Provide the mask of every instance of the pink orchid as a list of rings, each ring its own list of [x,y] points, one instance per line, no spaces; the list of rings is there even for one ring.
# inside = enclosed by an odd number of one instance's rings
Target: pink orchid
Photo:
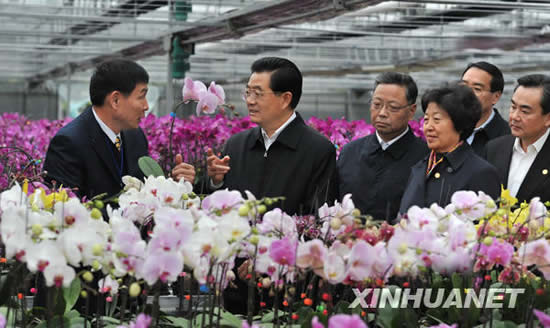
[[[480,250],[480,254],[492,263],[501,265],[501,266],[505,267],[509,265],[512,259],[514,251],[514,247],[505,241],[500,241],[496,238],[493,238],[493,242],[488,246],[482,243]]]
[[[197,104],[196,111],[197,115],[200,115],[202,113],[210,114],[214,113],[219,104],[219,100],[218,96],[210,92],[204,92],[200,94],[200,98]]]
[[[220,106],[224,104],[225,102],[225,93],[223,88],[215,83],[213,80],[208,88],[208,92],[214,94],[218,99],[218,106]]]
[[[329,318],[328,324],[328,328],[368,328],[367,324],[356,314],[350,315],[342,314],[338,314]]]
[[[542,311],[540,311],[536,309],[533,310],[533,311],[540,323],[545,328],[550,328],[550,315],[548,315]]]
[[[166,252],[157,250],[147,255],[141,271],[141,275],[148,284],[149,286],[153,286],[155,282],[159,280],[163,282],[174,282],[183,270],[183,259],[182,255],[174,252]]]
[[[184,85],[182,91],[183,101],[186,102],[191,100],[198,101],[199,101],[200,97],[201,94],[206,92],[207,90],[206,86],[200,81],[194,81],[190,78],[185,78],[184,83]]]
[[[270,246],[269,253],[270,257],[277,263],[281,265],[285,265],[292,266],[295,264],[296,254],[297,240],[292,240],[288,237],[284,237],[283,239],[273,241]]]

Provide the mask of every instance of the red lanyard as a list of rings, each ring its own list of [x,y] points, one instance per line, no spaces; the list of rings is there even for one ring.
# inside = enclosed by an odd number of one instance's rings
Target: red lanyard
[[[430,174],[437,165],[443,161],[444,157],[444,155],[441,156],[441,158],[437,159],[436,153],[433,149],[430,154],[428,163],[426,171],[426,176],[429,176]],[[460,142],[452,148],[447,154],[453,152],[458,146],[462,144],[462,142]]]

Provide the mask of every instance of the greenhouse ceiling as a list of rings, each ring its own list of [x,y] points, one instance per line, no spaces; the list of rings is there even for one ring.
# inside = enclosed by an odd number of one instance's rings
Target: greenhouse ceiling
[[[106,58],[122,56],[140,61],[148,69],[154,83],[164,83],[171,77],[168,52],[174,40],[179,40],[182,48],[194,53],[189,57],[190,69],[186,76],[227,84],[240,84],[247,79],[251,62],[261,56],[283,56],[294,60],[305,73],[308,88],[318,90],[369,87],[377,72],[389,70],[415,72],[417,80],[421,77],[421,84],[431,84],[443,80],[456,79],[467,63],[476,60],[488,60],[498,65],[506,74],[508,83],[513,83],[512,77],[531,72],[549,71],[550,65],[550,4],[546,1],[447,1],[443,0],[421,1],[343,0],[281,0],[275,1],[239,0],[0,0],[0,81],[25,82],[30,88],[49,80],[88,81],[90,69]]]

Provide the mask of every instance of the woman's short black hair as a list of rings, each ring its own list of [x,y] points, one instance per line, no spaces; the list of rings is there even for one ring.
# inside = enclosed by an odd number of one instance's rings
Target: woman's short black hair
[[[460,136],[460,140],[465,140],[471,135],[475,127],[481,116],[481,105],[478,99],[473,92],[468,86],[456,84],[449,84],[442,87],[433,89],[426,91],[422,97],[422,108],[425,113],[430,103],[435,103],[442,109],[447,112],[451,119],[454,127]]]

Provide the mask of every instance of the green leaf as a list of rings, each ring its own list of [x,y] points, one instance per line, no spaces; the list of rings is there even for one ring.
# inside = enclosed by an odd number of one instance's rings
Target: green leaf
[[[59,316],[55,316],[48,324],[47,320],[42,321],[39,325],[36,326],[36,328],[58,327],[72,327],[69,318]]]
[[[148,156],[144,156],[139,158],[138,163],[139,167],[146,177],[153,176],[153,177],[157,177],[164,176],[164,173],[161,167],[155,160]]]
[[[66,288],[63,288],[63,295],[65,302],[65,314],[70,312],[73,307],[76,303],[79,297],[81,289],[81,285],[80,280],[77,276],[72,282],[70,286]]]
[[[493,320],[492,327],[495,328],[517,328],[517,325],[514,323],[510,321],[505,321]]]
[[[377,321],[376,323],[384,328],[392,328],[392,324],[395,318],[399,317],[399,310],[390,308],[383,307],[385,308],[379,308],[378,310],[378,314]]]
[[[189,327],[189,320],[184,318],[171,316],[166,316],[165,318],[169,320],[173,326],[178,327],[182,327],[186,328]]]
[[[15,311],[12,307],[12,309],[10,309],[10,317],[8,318],[7,317],[8,308],[6,307],[0,307],[0,312],[4,317],[8,319],[7,321],[5,327],[15,327]]]
[[[463,279],[461,275],[455,272],[456,273],[453,273],[451,277],[452,283],[453,288],[457,288],[462,290]]]
[[[235,315],[229,312],[225,311],[222,310],[221,314],[220,315],[221,318],[220,323],[222,325],[228,325],[234,327],[241,327],[242,323],[242,319]],[[217,313],[217,309],[215,309],[215,313]]]

